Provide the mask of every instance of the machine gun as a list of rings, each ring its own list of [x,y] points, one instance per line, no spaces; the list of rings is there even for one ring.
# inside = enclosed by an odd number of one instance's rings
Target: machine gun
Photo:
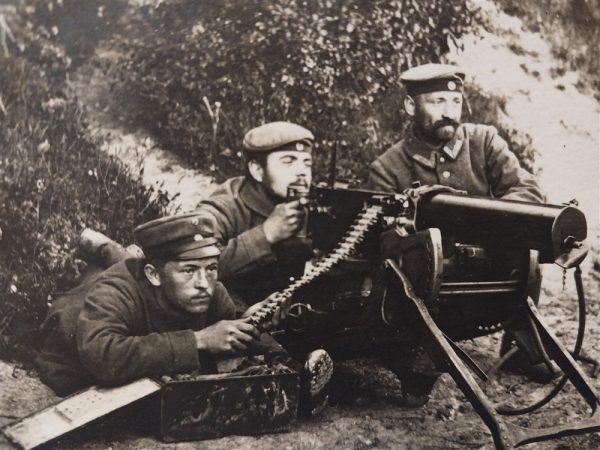
[[[316,250],[323,254],[304,275],[274,297],[282,303],[291,301],[290,320],[282,341],[290,350],[296,345],[323,346],[335,357],[353,357],[376,346],[391,342],[401,343],[407,349],[423,347],[439,370],[449,373],[491,431],[496,447],[504,449],[563,436],[600,430],[599,396],[575,360],[581,348],[583,327],[579,334],[573,355],[567,351],[543,322],[535,306],[539,292],[538,263],[556,263],[565,270],[574,268],[581,313],[584,317],[585,302],[579,266],[587,254],[585,217],[576,207],[547,205],[474,197],[443,187],[412,189],[400,194],[317,187],[311,189],[306,208],[308,215],[307,230]],[[523,428],[504,417],[530,411],[494,406],[472,376],[471,371],[484,381],[488,377],[454,342],[500,331],[505,329],[533,363],[557,364],[564,373],[563,379],[544,401],[548,400],[570,380],[591,409],[591,416],[584,420],[543,429]],[[274,312],[271,306],[255,316],[257,325]]]

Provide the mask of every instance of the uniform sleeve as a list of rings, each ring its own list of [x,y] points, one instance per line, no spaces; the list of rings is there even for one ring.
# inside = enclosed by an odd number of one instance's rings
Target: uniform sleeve
[[[237,235],[231,219],[223,211],[208,203],[200,203],[199,211],[210,213],[216,219],[215,234],[221,248],[221,254],[219,258],[219,279],[226,280],[232,276],[253,271],[262,266],[270,264],[277,260],[276,256],[265,235],[262,224],[249,229]]]
[[[533,176],[521,167],[515,155],[509,150],[507,142],[499,136],[495,128],[490,127],[486,137],[486,148],[485,146],[487,170],[492,193],[494,197],[502,199],[540,203],[545,202],[544,197]]]
[[[365,189],[382,192],[396,192],[396,184],[393,178],[389,172],[384,166],[380,160],[375,160],[370,166],[367,181],[365,185]]]
[[[77,345],[82,365],[102,384],[112,385],[127,382],[143,376],[192,371],[200,367],[194,333],[190,330],[184,330],[160,333],[155,332],[145,335],[136,335],[136,323],[144,320],[142,311],[135,308],[135,292],[117,284],[106,281],[96,283],[87,295],[83,308],[79,316],[77,330]]]

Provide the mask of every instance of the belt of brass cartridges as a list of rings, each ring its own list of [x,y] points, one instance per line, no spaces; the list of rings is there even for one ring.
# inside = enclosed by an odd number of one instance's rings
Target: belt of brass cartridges
[[[286,288],[271,295],[270,297],[273,301],[269,303],[257,311],[250,317],[249,322],[255,326],[259,327],[271,318],[275,312],[301,288],[312,282],[320,276],[328,272],[341,261],[348,258],[356,249],[359,243],[362,242],[366,234],[374,224],[376,224],[383,213],[383,208],[379,205],[372,205],[365,207],[357,217],[342,239],[330,253],[316,262],[307,271],[304,275],[296,280]]]

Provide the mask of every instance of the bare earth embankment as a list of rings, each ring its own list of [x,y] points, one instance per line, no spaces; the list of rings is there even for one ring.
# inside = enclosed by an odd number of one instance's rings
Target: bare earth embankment
[[[597,252],[598,200],[598,103],[575,89],[577,73],[568,72],[559,77],[551,76],[558,64],[540,36],[523,31],[517,19],[503,16],[484,3],[489,17],[494,19],[493,34],[484,33],[484,39],[464,38],[464,51],[455,53],[448,58],[466,67],[472,79],[482,87],[506,98],[506,119],[531,136],[540,153],[537,158],[542,186],[553,204],[577,198],[588,219],[593,243]],[[399,387],[389,372],[372,360],[360,360],[342,365],[353,373],[360,388],[356,395],[356,404],[330,407],[318,421],[298,421],[288,433],[249,437],[230,437],[209,441],[166,445],[156,438],[120,428],[118,416],[108,425],[99,425],[86,432],[77,433],[57,444],[55,448],[122,449],[168,448],[187,449],[229,449],[234,448],[289,449],[314,448],[364,449],[373,448],[414,449],[493,449],[489,432],[448,376],[444,375],[437,384],[429,405],[412,411],[394,406],[393,399]],[[83,67],[74,83],[75,92],[87,106],[95,131],[109,134],[106,147],[134,165],[144,163],[144,179],[149,184],[160,185],[171,196],[182,193],[174,202],[184,210],[192,208],[212,187],[210,178],[184,168],[172,157],[154,146],[153,142],[143,130],[131,131],[109,114],[111,107],[98,74],[88,67]],[[54,402],[56,398],[33,374],[9,364],[0,363],[0,382],[3,387],[0,402],[0,424],[5,424]],[[572,347],[576,330],[576,314],[575,291],[570,273],[563,288],[561,271],[556,267],[545,267],[543,296],[540,307],[543,315],[565,344]],[[484,388],[498,402],[526,403],[541,398],[550,388],[526,382],[521,377],[499,374],[490,380]],[[600,360],[599,277],[591,268],[591,257],[584,266],[584,282],[589,304],[587,337],[583,348],[592,357]],[[559,401],[534,414],[530,422],[539,426],[555,424],[582,416],[587,409],[568,395],[560,395]],[[497,355],[499,335],[467,342],[464,346],[484,369],[491,367]],[[532,449],[600,449],[600,436],[586,435],[526,446]],[[600,379],[593,379],[595,387],[600,390]]]

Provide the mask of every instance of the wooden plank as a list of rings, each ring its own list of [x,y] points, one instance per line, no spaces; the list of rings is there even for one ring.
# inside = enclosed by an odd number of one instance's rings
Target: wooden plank
[[[121,408],[160,390],[161,386],[158,381],[148,378],[143,378],[126,385],[112,388],[91,387],[82,391],[75,393],[61,401],[5,427],[2,431],[14,444],[24,449],[31,449],[67,433],[109,413]]]

